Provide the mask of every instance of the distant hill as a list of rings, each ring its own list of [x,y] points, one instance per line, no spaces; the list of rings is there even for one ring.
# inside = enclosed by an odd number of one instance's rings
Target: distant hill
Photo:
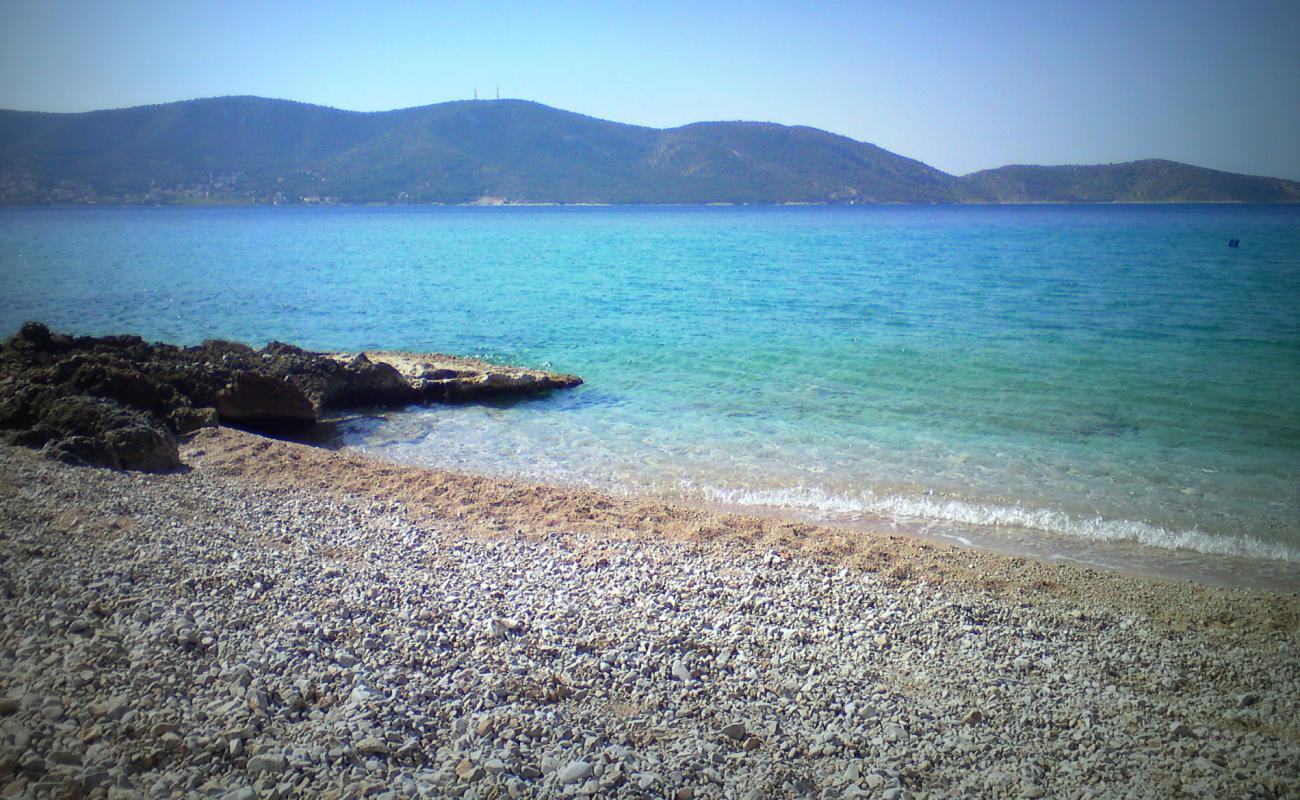
[[[1213,201],[1300,202],[1300,184],[1283,180],[1242,176],[1162,161],[1094,167],[1006,167],[959,178],[875,146],[813,128],[750,122],[704,122],[663,130],[604,121],[523,100],[463,101],[386,112],[362,113],[257,97],[227,97],[77,114],[0,111],[0,204],[269,202],[430,203],[858,203]]]
[[[1277,203],[1300,202],[1300,184],[1282,179],[1249,176],[1218,171],[1165,160],[1151,159],[1119,164],[1080,166],[1041,166],[1013,165],[974,173],[959,179],[972,198],[999,203],[1052,202],[1092,203],[1097,202],[1232,202]]]

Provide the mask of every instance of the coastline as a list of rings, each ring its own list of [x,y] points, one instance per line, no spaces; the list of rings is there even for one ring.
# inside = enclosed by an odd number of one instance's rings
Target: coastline
[[[864,513],[846,517],[764,505],[701,501],[702,507],[724,513],[755,514],[810,523],[820,528],[843,529],[857,535],[876,535],[883,531],[962,550],[974,550],[1011,558],[1022,558],[1051,565],[1061,565],[1172,583],[1186,583],[1230,589],[1264,590],[1282,594],[1300,593],[1300,577],[1294,560],[1212,552],[1184,547],[1157,545],[1129,539],[1096,539],[1079,537],[1037,527],[1002,523],[979,523],[912,516],[900,517],[884,513]]]
[[[892,580],[955,583],[973,591],[1014,592],[1029,586],[1060,599],[1108,603],[1119,597],[1117,608],[1201,625],[1226,613],[1253,619],[1278,613],[1300,625],[1300,593],[1235,589],[1065,564],[941,542],[904,532],[883,533],[743,512],[737,508],[678,503],[636,495],[618,496],[582,487],[540,484],[493,476],[399,464],[347,451],[331,451],[223,428],[201,432],[183,451],[188,464],[224,471],[244,482],[286,489],[307,486],[342,496],[402,502],[416,520],[452,518],[481,535],[545,536],[557,531],[618,540],[643,539],[688,545],[698,543],[754,550],[762,549],[887,575]],[[1230,605],[1244,603],[1237,612],[1208,609],[1210,599]],[[1270,598],[1262,607],[1245,611],[1258,598]]]
[[[15,447],[0,448],[6,604],[0,629],[1,780],[20,795],[71,783],[97,798],[153,791],[222,797],[379,796],[802,796],[820,792],[875,797],[1295,796],[1300,758],[1300,701],[1293,652],[1300,634],[1300,596],[1172,583],[1003,556],[892,535],[872,535],[557,487],[408,467],[219,428],[201,431],[180,445],[187,471],[157,475],[71,467]]]

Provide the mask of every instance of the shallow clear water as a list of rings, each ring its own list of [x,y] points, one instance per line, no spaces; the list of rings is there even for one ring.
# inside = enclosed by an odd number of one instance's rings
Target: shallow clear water
[[[1139,558],[1182,563],[1189,552],[1252,557],[1295,579],[1300,546],[1300,208],[1232,206],[1041,207],[325,209],[11,209],[0,211],[0,329],[7,333],[31,317],[80,333],[136,332],[150,338],[187,342],[218,336],[259,344],[275,338],[314,348],[443,350],[575,372],[588,381],[576,391],[507,406],[440,407],[354,420],[346,426],[353,446],[395,459],[804,515],[848,524],[893,525],[941,536],[1014,543],[1010,548],[1104,564],[1128,542],[1158,547]]]

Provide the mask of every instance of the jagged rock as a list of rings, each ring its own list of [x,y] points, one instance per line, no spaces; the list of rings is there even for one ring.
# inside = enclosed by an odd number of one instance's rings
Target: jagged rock
[[[222,422],[265,431],[290,432],[312,426],[324,410],[374,406],[397,406],[426,401],[459,401],[506,394],[529,394],[581,384],[578,378],[443,356],[393,353],[341,355],[315,353],[275,341],[260,351],[238,342],[207,340],[197,347],[151,344],[136,336],[74,337],[53,333],[40,323],[27,323],[0,348],[0,441],[42,449],[64,461],[158,471],[178,466],[174,435],[187,435]]]
[[[342,391],[331,397],[324,398],[323,402],[328,406],[350,407],[354,406],[407,404],[420,401],[421,396],[391,364],[372,361],[362,352],[344,365],[344,372],[347,377]]]
[[[47,438],[41,450],[44,454],[64,462],[92,466],[120,467],[121,463],[106,443],[100,439],[91,436],[71,435],[60,437],[56,435]]]
[[[76,367],[69,381],[72,387],[84,394],[114,400],[126,406],[160,415],[175,405],[175,391],[169,386],[151,379],[129,364],[112,357],[98,359],[88,355],[78,355],[69,360]]]
[[[45,325],[37,322],[26,322],[11,339],[8,345],[11,348],[30,351],[49,353],[65,351],[71,347],[72,341],[68,336],[52,334]]]
[[[184,406],[175,410],[168,415],[168,421],[176,432],[183,435],[192,433],[205,428],[218,427],[220,423],[220,418],[216,409],[211,407],[195,408],[188,406]]]
[[[397,406],[420,402],[421,396],[392,365],[372,362],[364,353],[351,356],[322,356],[274,341],[266,348],[274,357],[270,365],[272,372],[300,389],[311,399],[318,411],[371,406]]]
[[[462,402],[505,395],[529,395],[556,389],[573,388],[583,383],[578,376],[490,364],[479,360],[436,354],[425,354],[381,351],[367,354],[371,360],[390,366],[412,387],[425,402]]]
[[[29,428],[35,420],[32,415],[30,406],[34,397],[39,391],[39,387],[14,378],[6,378],[0,381],[0,429],[12,430]]]
[[[74,396],[55,400],[41,416],[42,431],[52,431],[44,449],[60,459],[84,464],[150,471],[164,471],[180,467],[179,454],[175,440],[154,417],[108,400]]]
[[[216,409],[221,418],[237,422],[270,423],[314,423],[317,417],[317,408],[302,390],[282,378],[266,375],[251,371],[241,371],[235,374],[231,382],[216,394]]]

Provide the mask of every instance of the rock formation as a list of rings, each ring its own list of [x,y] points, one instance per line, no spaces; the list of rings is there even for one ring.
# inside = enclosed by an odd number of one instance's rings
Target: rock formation
[[[524,395],[581,385],[581,379],[572,375],[556,374],[510,366],[495,365],[473,359],[444,355],[383,351],[368,354],[371,359],[393,369],[423,402],[463,402],[499,396]],[[366,358],[364,354],[355,358]]]
[[[68,461],[119,468],[158,471],[180,467],[175,437],[220,424],[280,433],[311,428],[327,410],[470,400],[499,395],[526,395],[581,384],[577,378],[433,354],[321,354],[274,341],[260,351],[239,343],[211,340],[196,347],[150,344],[136,336],[76,337],[53,333],[40,323],[28,323],[0,348],[0,440],[44,449],[48,454]]]

